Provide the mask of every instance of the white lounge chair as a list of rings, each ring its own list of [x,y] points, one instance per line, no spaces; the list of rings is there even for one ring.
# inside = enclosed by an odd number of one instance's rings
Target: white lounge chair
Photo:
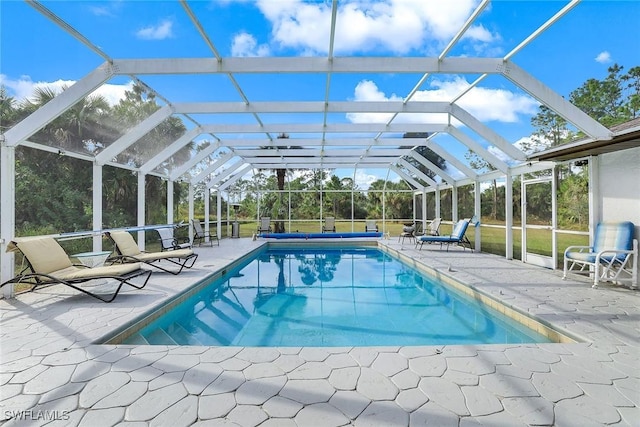
[[[209,241],[212,247],[214,239],[219,247],[219,240],[216,232],[206,232],[203,230],[199,220],[195,219],[192,219],[191,222],[193,229],[194,233],[193,240],[194,244],[197,240],[199,246],[204,242]]]
[[[600,223],[596,226],[593,246],[569,246],[564,253],[564,259],[563,280],[570,273],[588,275],[593,274],[594,282],[592,287],[596,289],[601,281],[607,281],[619,283],[629,283],[633,289],[637,286],[638,240],[634,238],[635,225],[629,221],[616,223]]]
[[[160,228],[156,229],[160,237],[161,249],[163,251],[173,250],[180,249],[188,249],[192,248],[192,245],[188,238],[181,238],[179,239],[174,236],[173,228],[165,227],[167,228]]]
[[[322,228],[322,232],[334,232],[336,231],[335,222],[335,217],[326,217],[325,219],[325,223]]]
[[[378,232],[378,227],[375,220],[366,220],[365,231],[366,232]]]
[[[271,218],[269,217],[262,217],[259,225],[257,229],[257,234],[266,233],[266,232],[270,232],[272,231],[271,224]]]

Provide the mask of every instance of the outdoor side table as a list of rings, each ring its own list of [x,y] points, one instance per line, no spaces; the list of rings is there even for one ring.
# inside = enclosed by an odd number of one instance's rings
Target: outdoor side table
[[[111,255],[111,251],[100,251],[96,252],[90,252],[78,253],[71,256],[76,258],[84,265],[91,268],[96,267],[102,266],[110,255]]]

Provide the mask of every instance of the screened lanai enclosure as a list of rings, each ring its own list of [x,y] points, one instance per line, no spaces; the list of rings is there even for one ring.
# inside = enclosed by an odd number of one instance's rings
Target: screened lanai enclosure
[[[14,276],[14,254],[4,251],[12,237],[43,233],[64,240],[84,239],[94,251],[102,249],[104,230],[125,229],[138,233],[138,244],[144,249],[146,232],[153,227],[198,221],[221,237],[254,237],[260,218],[269,216],[279,231],[320,231],[327,217],[335,218],[338,231],[364,231],[365,220],[374,220],[385,238],[395,239],[405,224],[419,224],[424,230],[434,218],[442,218],[444,233],[460,218],[473,218],[475,227],[467,232],[476,249],[553,268],[559,264],[558,255],[570,240],[587,243],[594,224],[604,217],[599,156],[626,149],[637,159],[639,123],[617,128],[604,126],[536,76],[519,60],[533,44],[545,42],[546,32],[576,23],[567,19],[583,5],[578,1],[540,3],[538,24],[511,34],[504,52],[473,50],[479,31],[490,27],[491,13],[508,12],[511,2],[477,1],[469,11],[451,18],[459,25],[443,42],[420,49],[387,48],[382,55],[350,49],[345,28],[356,23],[349,13],[354,7],[349,1],[299,2],[300,10],[317,11],[315,46],[298,53],[286,48],[275,54],[248,39],[251,52],[228,49],[228,36],[217,31],[216,19],[237,19],[239,32],[252,30],[240,17],[213,16],[208,2],[183,1],[177,2],[134,2],[136,9],[162,7],[164,15],[177,17],[185,36],[164,47],[135,46],[135,58],[121,46],[136,42],[110,31],[108,21],[78,17],[71,2],[3,2],[3,24],[26,19],[60,32],[60,39],[25,38],[24,52],[56,52],[39,66],[78,65],[57,87],[42,87],[26,102],[18,103],[2,88],[3,110],[0,151],[1,283]],[[508,129],[523,121],[517,114],[540,110],[563,122],[570,153],[522,144]],[[490,109],[475,104],[478,98],[515,98],[527,107],[515,113],[511,122],[498,124]],[[452,97],[437,89],[448,82],[459,88]],[[552,67],[556,73],[572,73],[569,63]],[[399,77],[410,84],[386,86]],[[107,97],[113,88],[121,88],[115,100]],[[568,32],[566,36],[579,42],[580,32]],[[194,233],[187,226],[177,231]]]

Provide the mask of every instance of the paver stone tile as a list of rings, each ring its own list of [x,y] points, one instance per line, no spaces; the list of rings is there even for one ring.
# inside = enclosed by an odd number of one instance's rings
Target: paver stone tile
[[[438,347],[428,346],[408,346],[406,347],[401,347],[398,353],[408,359],[412,359],[418,357],[432,356],[438,354],[442,351]]]
[[[324,349],[316,347],[303,347],[299,353],[299,356],[305,360],[310,362],[312,361],[319,362],[323,362],[328,358],[330,354]]]
[[[235,395],[237,403],[240,405],[260,405],[279,393],[287,381],[286,376],[281,376],[275,377],[257,379],[244,382],[237,390]]]
[[[409,423],[408,425],[412,426],[450,427],[458,427],[460,420],[458,416],[444,408],[433,402],[428,402],[421,407],[410,414]]]
[[[97,362],[93,360],[88,360],[77,365],[71,378],[71,382],[85,382],[95,378],[108,372],[111,370],[111,364],[103,362]]]
[[[225,417],[236,405],[234,393],[221,393],[207,396],[200,396],[198,404],[198,418],[203,419],[209,419]]]
[[[2,421],[14,417],[18,417],[23,414],[19,413],[19,412],[28,410],[39,403],[39,396],[37,395],[18,394],[4,400],[0,403],[2,410],[0,413],[0,425]],[[42,407],[42,402],[40,402],[40,403]]]
[[[165,426],[178,427],[187,427],[192,425],[197,420],[198,404],[198,397],[189,394],[188,396],[169,407],[150,421],[149,427],[161,427]]]
[[[246,381],[244,376],[242,372],[232,371],[222,371],[224,372],[203,390],[202,395],[208,395],[231,392],[237,390],[238,387]]]
[[[48,369],[49,367],[41,364],[40,365],[36,365],[28,368],[20,372],[12,374],[12,378],[10,382],[13,384],[22,384],[26,383]]]
[[[426,377],[421,379],[419,386],[420,390],[430,399],[442,407],[455,413],[461,416],[471,415],[465,404],[465,398],[459,386],[450,381],[437,377]]]
[[[371,368],[389,377],[390,377],[408,368],[408,363],[407,359],[403,356],[399,354],[395,353],[380,353],[372,364]]]
[[[321,379],[315,380],[288,380],[278,395],[291,399],[306,405],[317,403],[327,402],[335,392],[335,389],[331,386],[327,380]]]
[[[479,357],[447,357],[446,361],[448,369],[469,373],[475,375],[483,375],[490,374],[495,372],[495,365]]]
[[[355,347],[348,353],[360,366],[365,367],[371,366],[371,365],[377,356],[378,355],[378,351],[372,348],[368,347]]]
[[[541,397],[507,397],[502,400],[502,404],[507,411],[519,419],[524,423],[528,425],[552,425],[554,418],[554,411],[553,404]]]
[[[587,396],[580,396],[575,398],[562,400],[555,405],[556,425],[560,426],[565,425],[579,425],[583,426],[590,425],[613,424],[621,421],[620,415],[616,409],[609,405],[601,403]]]
[[[585,391],[586,395],[601,403],[619,407],[631,407],[635,406],[634,403],[629,400],[613,387],[599,384],[579,383],[579,387]]]
[[[539,396],[538,392],[531,382],[531,381],[520,378],[507,376],[498,374],[492,374],[481,376],[479,383],[482,387],[499,396],[506,397],[516,397]]]
[[[412,371],[407,369],[394,375],[391,379],[397,387],[401,390],[403,390],[417,387],[420,379],[421,378]]]
[[[452,382],[460,386],[475,386],[479,384],[480,377],[476,375],[471,373],[453,370],[448,369],[441,377],[442,378]]]
[[[370,368],[363,367],[355,390],[372,400],[391,400],[395,398],[399,392],[398,388],[393,383],[389,378],[378,372]]]
[[[360,373],[360,367],[348,367],[344,368],[334,369],[331,373],[328,379],[329,383],[334,387],[339,390],[355,390]]]
[[[77,348],[73,348],[65,351],[62,351],[50,354],[44,357],[42,364],[51,366],[64,365],[75,365],[83,362],[87,360],[87,356],[84,349]]]
[[[631,408],[627,407],[621,407],[617,408],[622,418],[622,421],[632,427],[640,418],[640,407],[636,406]]]
[[[287,375],[289,379],[319,379],[328,378],[331,373],[331,367],[326,364],[322,362],[307,362],[292,371]]]
[[[260,424],[260,427],[297,427],[297,425],[293,419],[287,418],[269,418],[264,422]]]
[[[183,372],[199,364],[200,363],[200,359],[198,355],[187,355],[169,354],[151,364],[151,366],[167,373],[176,372]]]
[[[111,370],[116,371],[131,372],[153,364],[166,356],[164,352],[155,352],[153,353],[146,353],[133,355],[123,358],[112,364]],[[157,369],[167,372],[166,370],[159,366],[153,366]]]
[[[462,418],[460,421],[459,427],[474,427],[487,426],[491,427],[496,426],[521,427],[529,427],[521,421],[506,411],[499,412],[484,416]]]
[[[52,390],[69,382],[75,368],[76,367],[69,365],[63,366],[54,366],[40,373],[32,379],[24,384],[23,392],[29,394],[41,394]]]
[[[79,427],[114,426],[123,420],[125,409],[120,407],[115,408],[103,409],[86,411],[86,412],[78,425]]]
[[[38,365],[41,363],[42,357],[40,356],[36,356],[22,357],[14,360],[10,360],[5,361],[3,354],[2,356],[3,360],[0,366],[1,371],[11,373],[17,373]]]
[[[286,373],[288,373],[294,370],[306,362],[306,361],[296,354],[283,354],[276,359],[273,363],[278,366]]]
[[[466,405],[472,416],[478,416],[487,415],[502,411],[503,409],[502,405],[496,396],[480,386],[463,386],[461,388],[466,400]]]
[[[264,403],[263,408],[267,414],[271,417],[280,418],[293,418],[300,410],[304,406],[300,403],[280,396],[275,396]]]
[[[218,364],[210,363],[201,363],[188,370],[184,375],[182,382],[187,389],[189,394],[197,395],[201,394],[203,390],[217,378],[221,375],[223,371]]]
[[[83,409],[79,410],[72,411],[68,413],[68,417],[65,419],[61,419],[55,420],[50,423],[46,424],[47,427],[77,427],[80,423],[83,418],[88,411]],[[122,426],[122,423],[119,423],[118,426]]]
[[[245,347],[238,353],[236,357],[240,359],[245,360],[252,363],[271,362],[275,360],[280,356],[280,352],[276,348],[258,347]]]
[[[201,363],[219,363],[223,361],[233,357],[243,349],[240,347],[215,347],[207,350],[199,356]]]
[[[260,424],[264,421],[268,419],[268,416],[260,407],[251,405],[239,405],[232,409],[231,412],[226,416],[230,420],[236,422],[246,427],[251,427],[256,426]]]
[[[125,407],[131,404],[143,396],[148,391],[148,387],[147,383],[141,382],[135,382],[131,381],[120,388],[111,394],[103,398],[93,405],[92,408],[102,408]]]
[[[433,356],[425,356],[413,358],[409,360],[409,369],[421,377],[439,377],[443,375],[447,369],[447,363],[444,357],[440,355]]]
[[[428,401],[428,397],[418,388],[415,388],[406,390],[400,392],[396,398],[395,401],[402,409],[408,412],[411,412],[417,409],[423,405]]]
[[[364,427],[368,426],[375,427],[383,425],[390,426],[404,426],[409,424],[409,414],[394,402],[390,401],[374,401],[357,417],[354,424],[358,427]]]
[[[334,407],[326,403],[317,403],[306,406],[298,412],[294,420],[299,427],[312,427],[321,426],[325,427],[340,426],[348,424],[349,420],[344,414]]]
[[[249,380],[272,377],[281,376],[286,375],[283,369],[273,363],[257,363],[249,366],[243,370],[246,379]]]
[[[145,366],[145,367],[129,373],[129,375],[133,381],[138,381],[149,382],[162,375],[163,375],[163,372],[157,369],[150,366]]]
[[[347,353],[343,353],[339,354],[331,354],[324,362],[329,366],[334,369],[338,368],[353,367],[358,366],[358,363]]]
[[[56,400],[63,397],[75,395],[79,394],[85,386],[85,383],[68,383],[64,385],[43,394],[40,398],[39,403],[45,403],[51,401]]]
[[[356,391],[347,391],[339,390],[333,395],[329,401],[329,404],[338,409],[350,419],[355,419],[372,401]]]
[[[177,372],[173,372],[165,373],[161,375],[149,382],[149,390],[151,391],[163,388],[164,387],[181,382],[182,382],[185,372],[183,371],[179,371]]]
[[[616,380],[615,379],[614,384],[615,388],[629,400],[633,402],[636,406],[640,407],[640,379],[631,377],[626,379]]]
[[[124,348],[118,347],[91,359],[99,362],[114,363],[121,359],[130,356],[130,348]]]
[[[542,397],[553,402],[557,402],[563,399],[569,399],[585,394],[574,382],[553,373],[535,373],[532,379],[532,383]]]
[[[242,371],[253,364],[249,361],[235,357],[233,357],[219,363],[219,365],[223,370],[228,371]]]
[[[174,404],[182,399],[187,395],[187,391],[182,384],[174,384],[163,388],[147,392],[139,399],[130,405],[126,411],[126,420],[139,421],[150,420],[156,416],[166,408]]]

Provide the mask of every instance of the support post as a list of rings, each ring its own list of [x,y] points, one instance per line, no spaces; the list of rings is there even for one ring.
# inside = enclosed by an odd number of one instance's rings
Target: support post
[[[511,171],[505,176],[505,248],[505,255],[506,259],[511,260],[513,259],[513,181]]]
[[[103,178],[102,174],[103,170],[103,166],[94,162],[92,168],[92,230],[103,230],[103,207],[102,203],[103,187]],[[92,236],[92,247],[94,252],[102,251],[102,234]]]
[[[9,146],[5,145],[4,141],[0,141],[0,216],[2,219],[0,222],[0,284],[14,277],[14,252],[7,253],[6,249],[9,242],[14,236],[15,232],[15,146]],[[2,288],[4,298],[11,298],[14,294],[14,287],[12,283]],[[5,135],[0,135],[2,139]]]
[[[146,175],[142,172],[138,172],[138,185],[137,216],[137,224],[140,228],[145,225],[145,213],[146,209],[145,198],[145,187]],[[145,251],[145,230],[138,230],[138,246],[141,251]]]

